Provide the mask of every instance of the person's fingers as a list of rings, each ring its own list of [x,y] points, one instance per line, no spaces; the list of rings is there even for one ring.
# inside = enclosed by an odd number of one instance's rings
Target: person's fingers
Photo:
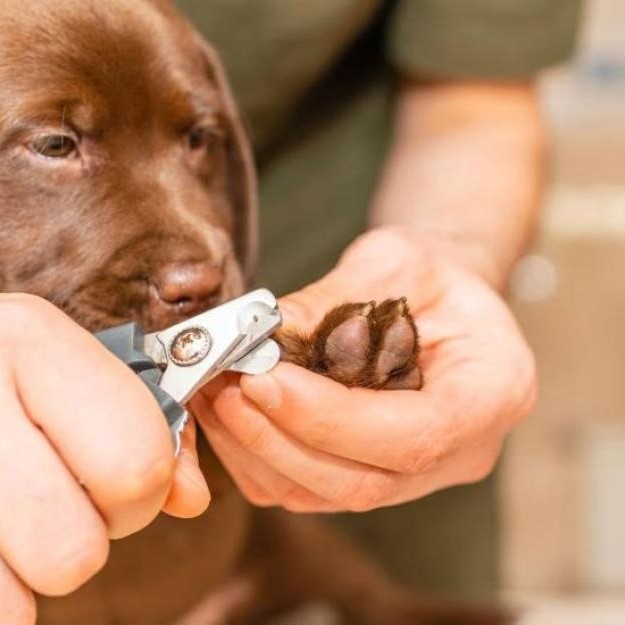
[[[360,470],[351,475],[345,475],[337,469],[334,461],[328,466],[325,460],[328,455],[318,454],[321,461],[308,463],[293,455],[289,442],[285,445],[280,431],[271,425],[257,408],[237,395],[237,389],[233,388],[219,396],[216,407],[229,424],[235,423],[234,432],[245,439],[245,446],[221,422],[204,409],[200,421],[212,446],[240,488],[252,502],[261,505],[280,505],[295,512],[332,512],[349,510],[362,511],[383,505],[394,505],[425,496],[448,486],[479,481],[491,472],[501,448],[501,437],[491,432],[484,441],[479,440],[467,443],[448,455],[445,461],[430,465],[427,470],[407,475],[377,470],[373,467],[354,463]],[[325,497],[335,497],[331,500],[322,498],[303,484],[320,485]]]
[[[329,379],[293,365],[282,363],[268,374],[242,377],[240,387],[244,396],[255,404],[279,428],[296,440],[310,448],[384,469],[404,473],[426,469],[440,459],[441,454],[454,445],[459,436],[459,422],[455,414],[450,414],[426,391],[377,391],[366,389],[349,389]]]
[[[190,419],[181,436],[181,448],[178,456],[171,490],[162,511],[170,515],[181,518],[190,518],[201,515],[207,508],[211,497],[208,486],[199,466],[198,455],[196,445],[196,425],[194,420]]]
[[[443,462],[423,473],[418,473],[404,476],[401,482],[401,487],[390,494],[384,505],[390,506],[401,504],[419,499],[448,487],[479,482],[488,476],[493,470],[501,451],[502,443],[502,438],[495,435],[479,445],[463,447],[452,454]]]
[[[215,401],[213,408],[219,421],[242,447],[289,481],[313,493],[325,501],[345,509],[362,510],[369,509],[383,496],[389,496],[395,483],[394,476],[390,472],[332,455],[310,448],[287,435],[278,428],[251,402],[244,398],[239,388],[232,386],[222,391]],[[282,505],[292,497],[280,492],[279,497]]]
[[[73,591],[98,571],[107,560],[109,545],[106,527],[84,492],[76,482],[41,432],[26,417],[19,402],[12,392],[7,391],[7,381],[3,379],[0,384],[0,404],[2,408],[2,430],[0,436],[0,543],[0,554],[4,560],[30,588],[44,595],[61,595]]]
[[[275,504],[275,498],[271,496],[266,488],[260,486],[257,478],[262,477],[265,467],[255,467],[251,471],[250,458],[251,454],[241,449],[236,449],[232,443],[234,440],[219,423],[212,408],[215,393],[225,388],[226,384],[222,382],[216,385],[211,382],[209,386],[205,387],[190,400],[189,408],[196,422],[203,432],[207,442],[238,488],[250,502],[258,506],[267,507]],[[217,379],[224,377],[220,375]]]
[[[264,507],[280,505],[294,512],[328,512],[338,510],[337,506],[326,501],[314,493],[284,476],[264,461],[242,446],[216,417],[208,403],[201,395],[194,399],[197,419],[211,447],[232,478],[239,489],[252,504]]]
[[[426,385],[422,391],[378,391],[356,388],[349,389],[327,378],[283,362],[269,373],[258,376],[241,376],[240,387],[244,395],[253,402],[281,429],[297,440],[314,449],[402,473],[420,472],[441,462],[468,440],[480,440],[494,431],[505,432],[520,418],[526,415],[533,404],[535,384],[533,361],[529,351],[514,329],[505,321],[492,324],[487,331],[448,337],[428,352],[428,365],[425,371]]]
[[[45,433],[78,481],[82,484],[107,521],[111,538],[124,536],[146,526],[158,513],[167,497],[174,468],[173,444],[166,422],[154,398],[128,367],[109,353],[93,336],[72,322],[53,306],[37,298],[25,296],[5,296],[0,299],[0,332],[4,360],[12,364],[14,380],[27,414]]]
[[[36,619],[36,606],[34,597],[32,593],[16,576],[8,567],[4,561],[0,557],[0,622],[3,625],[35,625]]]
[[[246,450],[219,424],[215,424],[205,430],[206,436],[220,461],[227,469],[237,487],[250,503],[262,507],[282,506],[293,512],[313,511],[318,512],[328,510],[328,504],[309,491],[285,478]]]

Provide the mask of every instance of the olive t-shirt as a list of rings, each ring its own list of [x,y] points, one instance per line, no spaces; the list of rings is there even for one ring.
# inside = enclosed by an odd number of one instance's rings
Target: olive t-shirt
[[[484,78],[510,80],[529,77],[545,67],[566,59],[572,53],[581,0],[198,0],[176,0],[180,7],[219,51],[253,139],[260,171],[261,215],[261,282],[281,293],[307,283],[329,269],[341,251],[365,226],[368,202],[374,188],[389,137],[394,80],[401,75],[440,78]],[[494,584],[496,517],[492,486],[488,484],[445,492],[401,508],[401,515],[385,510],[351,519],[350,530],[369,542],[396,573],[424,587],[479,595]]]
[[[399,74],[438,77],[481,77],[511,79],[530,76],[540,69],[565,59],[572,51],[580,0],[320,0],[176,0],[179,5],[220,52],[256,147],[261,177],[262,281],[279,291],[295,288],[328,269],[346,244],[364,227],[368,200],[373,189],[389,132],[389,101],[392,96],[393,78]]]

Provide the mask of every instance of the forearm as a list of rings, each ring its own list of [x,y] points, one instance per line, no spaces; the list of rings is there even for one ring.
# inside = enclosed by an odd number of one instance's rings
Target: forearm
[[[404,225],[439,236],[444,244],[466,264],[499,289],[503,286],[514,263],[525,247],[535,224],[543,183],[544,133],[534,91],[530,84],[503,85],[468,83],[413,83],[405,83],[398,96],[394,137],[371,212],[371,225]]]

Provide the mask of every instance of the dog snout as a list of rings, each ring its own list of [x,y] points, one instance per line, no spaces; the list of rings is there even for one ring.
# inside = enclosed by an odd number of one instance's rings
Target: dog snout
[[[155,270],[151,280],[154,291],[159,303],[176,309],[187,314],[201,311],[215,304],[219,298],[224,278],[223,271],[214,265],[202,262],[177,262],[164,265]]]

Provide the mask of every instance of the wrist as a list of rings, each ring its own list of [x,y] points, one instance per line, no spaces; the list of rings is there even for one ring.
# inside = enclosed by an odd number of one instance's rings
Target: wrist
[[[447,259],[457,267],[475,275],[487,283],[498,292],[502,291],[506,286],[514,261],[510,259],[501,258],[489,245],[478,236],[468,233],[449,231],[443,231],[423,229],[415,230],[415,235],[423,241],[428,241],[446,255]]]
[[[348,249],[341,260],[337,269],[342,268],[354,258],[358,264],[360,256],[359,251],[366,249],[366,253],[377,259],[373,273],[394,274],[398,272],[405,273],[414,263],[415,256],[421,257],[425,253],[436,256],[436,261],[442,270],[445,266],[474,275],[498,291],[503,290],[513,263],[499,257],[479,237],[464,233],[401,225],[374,227],[356,240]]]
[[[413,232],[419,240],[443,249],[455,265],[473,273],[499,291],[504,288],[510,272],[534,230],[544,184],[544,154],[545,134],[534,88],[529,84],[512,86],[469,84],[441,84],[426,86],[418,85],[402,92],[398,103],[395,134],[370,209],[370,223],[375,226],[396,225]]]

